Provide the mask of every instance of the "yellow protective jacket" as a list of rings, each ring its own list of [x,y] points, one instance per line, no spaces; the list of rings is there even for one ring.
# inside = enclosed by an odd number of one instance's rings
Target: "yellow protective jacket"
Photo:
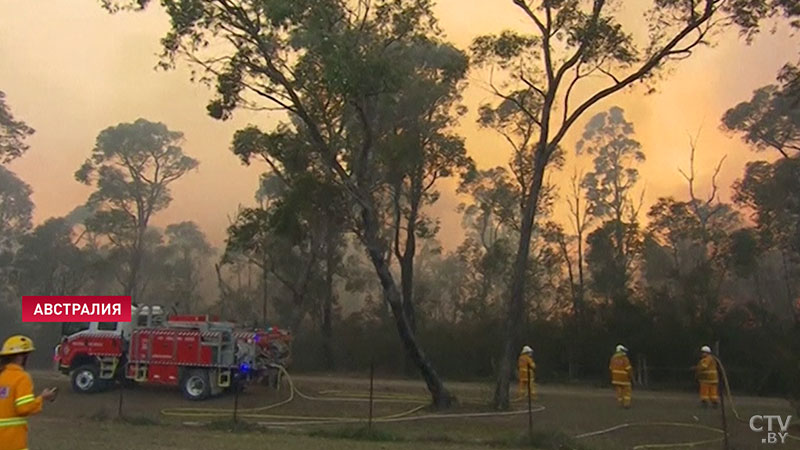
[[[697,380],[701,383],[710,384],[718,384],[718,373],[715,360],[712,355],[704,355],[701,359],[696,367]]]
[[[612,356],[609,364],[609,368],[611,375],[612,385],[631,386],[633,371],[629,358],[624,353],[618,352]]]
[[[35,396],[33,391],[34,387],[31,377],[21,366],[14,364],[7,364],[0,374],[0,450],[27,450],[27,417],[39,413],[42,409],[43,399],[39,396]]]
[[[518,359],[518,380],[528,380],[530,375],[530,380],[534,379],[535,362],[529,354],[521,354]]]

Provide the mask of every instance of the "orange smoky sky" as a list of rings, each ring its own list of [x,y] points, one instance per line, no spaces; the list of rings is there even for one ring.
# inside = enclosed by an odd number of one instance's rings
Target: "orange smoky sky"
[[[222,246],[229,219],[240,205],[252,205],[263,165],[242,166],[229,150],[232,132],[249,123],[267,126],[280,118],[266,113],[238,112],[232,120],[223,123],[206,116],[205,105],[211,94],[205,86],[191,82],[188,67],[168,72],[155,70],[160,39],[168,28],[168,17],[156,6],[143,13],[107,14],[96,0],[3,0],[0,4],[0,87],[15,115],[36,129],[27,154],[9,167],[34,188],[35,222],[65,214],[84,202],[91,189],[75,181],[72,174],[89,154],[100,129],[141,117],[162,122],[185,134],[184,151],[201,161],[199,170],[178,181],[172,189],[174,199],[170,207],[153,219],[160,226],[187,219],[197,222],[216,246]],[[734,33],[719,37],[720,45],[700,49],[659,84],[658,94],[644,95],[641,89],[628,90],[593,108],[568,135],[564,145],[569,156],[565,169],[550,176],[562,188],[577,168],[590,169],[590,161],[572,157],[574,143],[588,117],[615,104],[623,107],[648,158],[640,168],[642,180],[636,190],[645,189],[645,207],[661,196],[686,196],[686,186],[677,169],[688,166],[689,136],[700,134],[695,168],[701,193],[707,190],[714,166],[723,155],[728,155],[718,181],[727,200],[731,183],[740,176],[747,161],[772,155],[754,153],[737,138],[719,130],[720,118],[726,109],[748,98],[754,89],[773,82],[780,67],[796,57],[796,43],[784,28],[773,34],[762,34],[749,47]],[[439,0],[435,10],[448,40],[465,49],[475,36],[508,28],[531,31],[531,26],[510,0]],[[477,106],[491,99],[483,73],[474,72],[464,100],[471,112],[463,120],[459,131],[465,136],[468,150],[481,169],[506,164],[509,154],[507,145],[490,130],[479,130],[475,124]],[[443,196],[433,212],[440,217],[444,230],[439,237],[448,249],[457,246],[463,235],[456,206],[465,199],[455,195],[455,181],[446,181],[440,186]],[[642,11],[643,2],[630,0],[623,11],[625,22],[641,32],[643,26]],[[555,213],[563,218],[563,205]]]

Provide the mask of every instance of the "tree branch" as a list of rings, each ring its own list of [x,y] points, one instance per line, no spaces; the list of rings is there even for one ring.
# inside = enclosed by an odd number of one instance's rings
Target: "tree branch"
[[[597,92],[584,102],[569,115],[567,121],[562,124],[559,130],[548,145],[550,152],[555,148],[575,121],[589,108],[601,100],[615,93],[647,75],[652,70],[659,65],[680,42],[687,36],[712,17],[715,10],[714,6],[722,0],[705,0],[707,5],[704,14],[695,21],[688,24],[678,33],[660,50],[653,55],[637,70],[613,85],[601,90]]]

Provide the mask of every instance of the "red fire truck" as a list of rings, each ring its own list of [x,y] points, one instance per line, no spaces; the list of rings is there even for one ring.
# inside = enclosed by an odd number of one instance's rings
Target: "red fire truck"
[[[73,390],[82,393],[90,393],[105,389],[117,382],[136,382],[180,386],[185,397],[191,400],[201,400],[221,392],[232,385],[233,380],[275,379],[278,365],[285,366],[289,363],[291,336],[287,331],[274,327],[258,330],[239,330],[230,322],[225,322],[209,316],[167,316],[160,307],[134,306],[131,322],[102,322],[84,323],[64,331],[61,343],[56,347],[55,356],[59,371],[70,375]]]

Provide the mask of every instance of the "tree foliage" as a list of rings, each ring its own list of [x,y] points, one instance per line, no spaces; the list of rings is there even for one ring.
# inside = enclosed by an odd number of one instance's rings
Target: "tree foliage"
[[[726,3],[725,8],[731,15],[733,21],[739,26],[742,33],[749,38],[760,32],[769,19],[782,18],[787,19],[793,28],[798,28],[800,24],[797,17],[800,16],[800,3],[796,0],[732,0]]]
[[[166,239],[162,260],[162,264],[166,265],[165,275],[171,280],[167,287],[167,291],[180,310],[187,312],[195,311],[204,303],[198,288],[203,279],[205,269],[209,268],[208,261],[216,252],[207,240],[205,235],[195,223],[190,221],[185,221],[168,225],[164,232]]]
[[[735,200],[738,204],[748,207],[752,212],[752,217],[760,233],[764,244],[768,246],[776,246],[796,253],[800,251],[800,200],[800,177],[800,161],[796,158],[778,160],[773,163],[758,161],[748,163],[743,177],[735,185]]]
[[[649,210],[648,240],[649,250],[646,255],[651,258],[655,256],[657,265],[659,255],[670,255],[669,259],[661,258],[661,275],[656,279],[651,279],[651,285],[665,290],[680,299],[679,304],[684,315],[692,325],[712,330],[719,324],[717,318],[723,305],[723,288],[728,276],[729,265],[726,259],[730,246],[730,235],[741,225],[739,213],[728,204],[721,202],[718,196],[717,176],[724,158],[720,161],[712,177],[710,193],[706,199],[697,197],[694,163],[697,143],[691,141],[690,168],[688,172],[680,171],[688,184],[689,199],[682,201],[669,197],[661,197]],[[660,270],[648,259],[648,274],[654,274]]]
[[[639,142],[635,140],[633,124],[625,120],[623,109],[615,106],[592,117],[585,126],[581,139],[575,144],[578,155],[584,153],[593,156],[593,171],[586,173],[581,183],[586,193],[586,212],[601,223],[599,228],[587,236],[588,251],[586,256],[593,273],[593,287],[603,296],[616,302],[628,301],[634,259],[641,250],[641,241],[638,228],[638,211],[641,205],[633,196],[633,190],[640,176],[636,165],[646,159]]]
[[[742,137],[744,141],[759,150],[769,149],[776,150],[784,157],[796,156],[800,150],[800,90],[791,82],[796,78],[792,66],[787,66],[779,77],[780,85],[769,85],[757,89],[750,100],[740,103],[726,112],[722,119],[724,128]]]
[[[23,121],[15,119],[10,109],[5,100],[5,93],[0,90],[0,163],[5,164],[21,156],[27,151],[29,147],[25,142],[26,138],[33,134],[34,130]]]
[[[776,269],[784,284],[783,295],[796,324],[800,324],[800,303],[797,299],[798,286],[797,275],[800,271],[800,205],[798,194],[800,167],[798,157],[781,159],[772,163],[761,161],[748,163],[743,177],[734,185],[735,193],[734,200],[740,205],[749,208],[757,233],[760,251],[773,250],[778,252],[780,263]]]
[[[576,145],[577,154],[585,153],[593,157],[594,170],[585,174],[582,183],[587,192],[588,212],[600,220],[613,220],[619,222],[630,220],[637,215],[638,206],[631,192],[640,177],[636,165],[644,162],[646,158],[639,142],[635,140],[633,125],[625,119],[623,108],[613,107],[607,111],[599,113],[591,118],[587,123],[581,138]]]
[[[474,172],[463,182],[458,191],[471,195],[472,202],[459,205],[459,210],[463,212],[462,224],[466,230],[467,236],[457,252],[464,259],[467,279],[465,297],[461,301],[460,318],[500,317],[505,297],[508,291],[512,267],[509,263],[520,238],[519,218],[522,213],[521,199],[523,186],[517,177],[501,166],[491,169]],[[550,219],[555,200],[555,190],[548,185],[546,196],[541,203],[542,211],[537,220],[532,238],[536,244],[531,252],[526,281],[530,289],[527,295],[531,308],[530,313],[549,317],[563,302],[553,300],[556,296],[550,296],[562,288],[562,272],[559,267],[560,249],[554,234],[558,233]]]
[[[13,250],[21,236],[31,228],[34,205],[30,198],[32,191],[28,184],[21,180],[12,172],[4,167],[0,166],[0,254]]]
[[[432,238],[438,230],[438,224],[424,212],[440,198],[435,184],[441,179],[457,175],[464,176],[474,169],[474,163],[468,155],[462,138],[454,133],[453,128],[467,109],[459,104],[468,65],[466,55],[450,46],[421,46],[409,56],[419,59],[414,63],[423,69],[417,71],[416,80],[409,83],[399,94],[394,104],[380,114],[393,117],[387,121],[394,127],[387,139],[386,165],[392,214],[391,222],[386,226],[393,236],[393,252],[400,265],[403,309],[413,331],[416,327],[416,314],[414,304],[414,261],[417,251],[417,239]]]
[[[137,297],[139,293],[138,276],[141,264],[145,234],[152,216],[167,207],[171,200],[169,186],[199,164],[196,160],[185,155],[180,146],[182,134],[168,129],[164,124],[139,119],[132,123],[124,123],[103,130],[98,136],[91,155],[74,175],[79,182],[96,187],[86,203],[94,213],[85,223],[92,232],[105,236],[120,251],[125,253],[126,265],[123,284],[125,293]]]
[[[77,239],[72,226],[63,218],[52,218],[39,225],[30,233],[21,238],[20,247],[15,256],[14,263],[15,280],[19,290],[26,295],[77,295],[93,276],[92,268],[96,257],[87,249],[80,248],[76,243]]]

